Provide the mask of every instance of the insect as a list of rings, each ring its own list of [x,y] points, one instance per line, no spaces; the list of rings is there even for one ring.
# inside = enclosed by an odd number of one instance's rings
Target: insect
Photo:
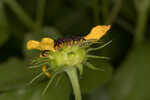
[[[30,50],[35,49],[40,50],[43,52],[40,55],[40,57],[45,57],[49,56],[49,51],[53,51],[54,52],[61,48],[65,47],[63,46],[68,46],[77,45],[83,42],[83,41],[92,40],[91,42],[94,42],[94,40],[99,40],[100,39],[105,35],[110,28],[112,26],[108,25],[109,26],[104,25],[100,26],[102,25],[97,25],[99,26],[96,26],[93,28],[92,29],[88,35],[81,37],[77,36],[79,37],[63,38],[56,40],[54,40],[48,37],[44,38],[42,38],[41,42],[40,42],[33,40],[29,40],[27,43],[27,49]],[[51,75],[48,71],[47,73],[47,69],[46,65],[43,65],[42,67],[42,71],[44,72],[47,77],[51,77]]]

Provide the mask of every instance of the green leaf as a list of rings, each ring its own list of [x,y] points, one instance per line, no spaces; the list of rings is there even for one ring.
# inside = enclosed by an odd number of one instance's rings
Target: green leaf
[[[0,46],[4,46],[3,45],[8,39],[10,35],[10,30],[9,25],[5,14],[4,5],[4,4],[1,0],[0,2]]]
[[[45,95],[43,96],[42,97],[42,92],[46,86],[47,84],[47,82],[42,83],[39,83],[35,85],[31,85],[28,87],[29,85],[27,85],[32,78],[36,76],[35,74],[39,74],[39,72],[35,70],[33,75],[32,73],[27,67],[25,62],[17,59],[16,58],[12,58],[8,60],[9,61],[5,63],[0,65],[0,77],[1,75],[0,82],[0,91],[2,91],[2,93],[0,96],[0,100],[36,100],[47,100],[51,99],[52,100],[69,100],[70,93],[71,87],[70,89],[71,85],[69,82],[67,77],[63,74],[63,78],[56,87],[55,84],[55,80],[53,83],[48,89]]]
[[[86,93],[90,92],[96,88],[100,87],[107,83],[111,78],[112,74],[112,66],[107,62],[106,62],[99,60],[95,61],[97,60],[92,60],[89,62],[97,68],[103,69],[105,71],[98,71],[100,70],[95,71],[97,70],[92,70],[88,68],[85,66],[84,67],[84,71],[82,76],[80,80],[81,90],[82,93]]]
[[[149,50],[150,52],[150,46],[146,44],[141,44],[134,46],[134,47],[129,53],[126,59],[120,67],[120,68],[117,72],[112,82],[112,86],[111,84],[110,89],[112,96],[112,100],[150,100],[150,94],[149,96],[150,90],[150,85],[149,87],[150,82],[149,78],[150,74],[150,55]]]
[[[8,59],[8,61],[0,65],[1,66],[0,69],[0,91],[1,91],[17,88],[23,86],[24,86],[36,75],[33,75],[31,71],[27,68],[27,66],[25,62],[16,58],[12,58]]]
[[[41,83],[43,84],[37,84],[39,85],[24,88],[15,90],[16,91],[6,92],[0,95],[0,100],[69,100],[70,95],[70,91],[71,89],[69,84],[67,84],[68,82],[67,83],[68,79],[64,76],[63,75],[63,79],[58,86],[59,87],[55,87],[51,85],[48,89],[48,90],[44,96],[42,96],[42,92],[45,87],[47,84],[47,82]]]

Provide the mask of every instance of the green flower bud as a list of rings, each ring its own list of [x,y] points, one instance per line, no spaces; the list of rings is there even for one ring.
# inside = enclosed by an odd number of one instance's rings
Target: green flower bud
[[[61,49],[56,51],[57,52],[50,52],[49,58],[49,62],[50,66],[55,68],[62,67],[75,67],[80,64],[81,64],[86,61],[86,52],[84,48],[80,48],[79,46],[71,46],[69,47],[65,47]]]

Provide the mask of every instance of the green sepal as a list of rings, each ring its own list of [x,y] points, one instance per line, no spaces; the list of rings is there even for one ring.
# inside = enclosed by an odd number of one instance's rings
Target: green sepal
[[[50,64],[47,62],[43,62],[43,63],[32,65],[31,64],[28,68],[30,69],[42,67],[44,65]]]
[[[104,71],[103,69],[97,68],[95,66],[88,62],[86,62],[87,67],[93,70]]]
[[[83,65],[82,64],[78,64],[77,67],[77,68],[79,71],[81,77],[83,73]]]
[[[110,57],[100,56],[91,55],[87,55],[88,59],[89,58],[101,59],[110,60]]]
[[[63,77],[62,75],[58,75],[56,79],[56,81],[54,87],[60,86],[59,85]]]
[[[48,83],[44,89],[42,93],[42,95],[44,95],[51,84],[56,77],[58,73],[54,73],[50,79]]]
[[[112,40],[108,42],[103,45],[100,46],[96,48],[89,48],[87,51],[87,52],[99,50],[105,47],[111,43],[112,43]]]
[[[32,65],[37,64],[43,63],[44,62],[48,62],[49,60],[49,58],[47,57],[39,57],[35,59],[31,62]]]
[[[36,80],[43,75],[44,75],[44,72],[42,72],[40,73],[31,80],[28,84],[29,86],[31,84]],[[48,68],[47,71],[51,70],[53,68]]]

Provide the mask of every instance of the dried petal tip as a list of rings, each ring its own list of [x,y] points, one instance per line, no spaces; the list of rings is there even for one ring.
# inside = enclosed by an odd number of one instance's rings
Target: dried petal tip
[[[27,49],[29,50],[36,49],[40,49],[40,42],[32,40],[29,40],[27,43]]]
[[[89,40],[90,39],[94,39],[98,40],[106,34],[107,32],[111,27],[111,25],[102,25],[104,26],[99,25],[97,26],[96,26],[93,28],[92,29],[88,35],[84,37],[84,39]]]

